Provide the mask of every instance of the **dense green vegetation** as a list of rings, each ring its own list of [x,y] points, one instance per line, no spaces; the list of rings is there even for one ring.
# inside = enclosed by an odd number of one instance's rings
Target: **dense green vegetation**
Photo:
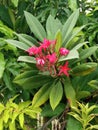
[[[44,130],[48,129],[52,130],[56,130],[56,128],[53,129],[51,124],[52,120],[57,119],[58,123],[57,128],[58,126],[58,130],[97,130],[98,128],[98,84],[98,48],[97,44],[98,40],[98,0],[92,0],[89,2],[86,0],[18,0],[1,0],[0,3],[0,130],[22,130]],[[37,120],[39,115],[45,118],[45,123],[40,127]]]

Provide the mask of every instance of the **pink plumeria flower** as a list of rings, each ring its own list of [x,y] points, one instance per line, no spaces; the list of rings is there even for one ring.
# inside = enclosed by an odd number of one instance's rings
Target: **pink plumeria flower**
[[[36,62],[38,63],[35,63],[39,66],[43,67],[45,63],[44,59],[38,58],[36,58]]]
[[[41,53],[41,48],[39,47],[33,47],[35,46],[31,47],[25,52],[28,52],[30,56],[35,55],[39,53]]]
[[[68,49],[64,48],[60,48],[59,53],[60,51],[60,55],[64,56],[63,55],[65,56],[68,55],[70,51]]]
[[[52,64],[56,63],[57,59],[56,53],[54,51],[54,53],[47,55],[47,58],[51,64]]]
[[[51,43],[50,40],[49,40],[45,38],[41,44],[41,47],[45,50],[49,47]]]
[[[68,67],[68,61],[62,66],[60,66],[60,70],[58,76],[62,75],[63,74],[67,76],[68,77],[69,77],[69,73],[67,72],[71,69]]]
[[[42,48],[45,50],[51,46],[49,45],[54,45],[56,42],[56,40],[49,40],[45,38],[42,43],[40,43]]]

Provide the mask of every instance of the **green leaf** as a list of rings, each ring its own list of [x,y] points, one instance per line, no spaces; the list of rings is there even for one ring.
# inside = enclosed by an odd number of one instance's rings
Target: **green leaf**
[[[7,88],[12,91],[13,91],[13,87],[10,75],[11,74],[7,71],[5,71],[3,75],[3,79]]]
[[[92,125],[92,126],[88,128],[92,129],[97,129],[98,130],[98,125]]]
[[[80,56],[79,61],[83,60],[87,58],[93,54],[95,53],[95,52],[98,48],[97,46],[94,46],[83,50],[80,52]]]
[[[2,78],[5,67],[5,62],[3,53],[0,53],[0,78]]]
[[[74,0],[68,0],[69,7],[74,11],[75,10],[78,8],[78,4],[77,0],[72,1]]]
[[[0,115],[5,108],[3,104],[1,102],[0,105]]]
[[[19,122],[22,129],[24,125],[24,114],[22,112],[19,116]]]
[[[49,36],[46,36],[50,39],[54,39],[56,34],[58,30],[60,30],[62,26],[61,22],[57,19],[54,19],[53,16],[50,15],[47,20],[46,25],[47,35]]]
[[[83,130],[83,129],[80,122],[73,118],[74,117],[69,117],[68,120],[67,126],[67,130]]]
[[[53,80],[53,78],[49,76],[45,75],[41,75],[41,74],[38,75],[32,74],[32,76],[29,76],[29,74],[26,78],[26,76],[19,77],[22,75],[18,75],[14,80],[14,84],[15,83],[21,86],[22,87],[24,88],[22,89],[29,89],[38,88],[42,86],[46,83],[54,81]]]
[[[49,105],[51,104],[46,104],[45,107],[43,107],[41,114],[41,116],[48,117],[59,116],[65,109],[65,104],[61,103],[54,109],[56,110],[52,110],[51,106]]]
[[[21,111],[28,107],[29,107],[29,106],[31,103],[31,101],[27,101],[23,102],[20,102],[18,106],[18,110]]]
[[[61,82],[57,82],[56,84],[53,84],[52,88],[53,87],[50,93],[50,104],[53,110],[55,109],[60,102],[62,98],[63,94],[63,90]]]
[[[88,82],[88,86],[89,85],[93,88],[98,89],[98,79],[94,80],[90,80],[92,81]]]
[[[6,124],[7,123],[10,117],[10,112],[9,111],[11,110],[6,109],[3,114],[3,120]]]
[[[12,123],[14,123],[16,119],[19,114],[19,111],[16,109],[17,112],[13,112],[12,117],[11,115]]]
[[[76,93],[70,81],[70,79],[66,78],[64,81],[64,89],[66,97],[68,100],[71,106],[76,106]]]
[[[0,115],[0,130],[1,130],[5,129],[2,127],[4,127],[3,122],[3,120]]]
[[[36,117],[37,119],[37,114],[41,112],[41,108],[37,107],[29,106],[31,107],[29,107],[26,109],[24,111],[25,114],[30,116],[30,117],[35,119]]]
[[[16,40],[5,40],[6,42],[21,49],[24,50],[26,50],[30,47],[24,43],[21,42]]]
[[[67,38],[69,34],[70,34],[74,27],[76,23],[79,16],[79,9],[78,9],[74,11],[71,15],[63,26],[62,31],[63,44],[65,47],[66,42],[65,44],[65,41]]]
[[[76,94],[77,99],[79,100],[83,98],[89,97],[91,94],[89,91],[78,91]]]
[[[7,39],[8,37],[12,38],[13,36],[13,32],[10,28],[3,24],[3,23],[0,19],[0,32],[3,33],[6,37],[7,35]],[[1,11],[1,10],[0,9],[0,11]]]
[[[69,48],[74,45],[74,42],[70,42],[72,39],[73,41],[73,38],[77,36],[77,34],[86,26],[81,26],[83,27],[78,27],[76,28],[70,33],[65,42],[66,43],[65,47],[68,48]]]
[[[27,71],[26,71],[20,74],[15,77],[15,80],[19,80],[25,78],[31,77],[37,74],[38,74],[38,70],[29,70]]]
[[[11,121],[9,124],[9,130],[16,130],[15,122],[12,123]]]
[[[37,19],[38,18],[34,17],[31,13],[25,11],[24,13],[25,13],[26,20],[28,24],[31,31],[32,32],[33,32],[36,37],[41,41],[43,41],[44,38],[46,38],[46,33],[43,27]]]
[[[48,100],[51,88],[51,84],[49,82],[47,85],[46,83],[43,87],[42,86],[36,94],[35,94],[33,99],[32,104],[34,107],[38,107],[43,104]]]
[[[11,1],[15,8],[16,7],[18,6],[18,1],[20,0],[11,0]]]
[[[89,42],[83,42],[81,43],[80,43],[74,47],[73,48],[72,50],[77,50],[87,43]]]
[[[72,69],[71,68],[70,74],[77,76],[83,76],[88,74],[95,70],[97,67],[97,63],[93,62],[87,62],[89,63],[84,63],[77,66]]]
[[[67,60],[76,59],[74,58],[79,58],[79,56],[78,51],[73,49],[74,50],[71,50],[67,56],[63,56],[59,58],[59,62]]]
[[[36,46],[34,45],[38,42],[36,40],[32,40],[34,39],[30,36],[25,34],[19,34],[15,33],[16,36],[18,37],[20,42],[24,43],[30,47],[32,46]]]
[[[55,40],[56,38],[56,42],[55,49],[58,54],[60,48],[62,44],[62,35],[60,30],[59,30],[56,35]]]
[[[32,63],[36,64],[36,61],[34,57],[26,56],[19,56],[18,59],[18,61],[24,61],[22,62]]]

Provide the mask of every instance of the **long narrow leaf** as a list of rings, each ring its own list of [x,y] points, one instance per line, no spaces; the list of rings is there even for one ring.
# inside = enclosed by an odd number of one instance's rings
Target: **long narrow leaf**
[[[0,54],[0,79],[3,75],[3,74],[5,67],[5,63],[4,56],[1,52]]]
[[[36,61],[34,57],[26,56],[20,56],[19,58],[18,56],[18,61],[29,62],[27,63],[32,63],[36,64]]]
[[[76,9],[68,19],[64,25],[62,31],[63,45],[67,44],[65,42],[65,41],[68,36],[72,30],[76,23],[79,16],[79,9],[77,9],[77,11]]]
[[[29,47],[29,46],[22,42],[14,40],[5,40],[6,42],[21,49],[23,50],[27,50]]]
[[[36,17],[35,17],[30,13],[25,11],[24,13],[25,13],[26,20],[28,24],[31,31],[32,32],[33,32],[36,37],[41,41],[43,41],[44,38],[46,38],[46,33],[43,27]]]
[[[74,89],[70,81],[70,79],[66,78],[64,82],[64,89],[66,97],[68,100],[71,106],[76,106],[76,94]]]
[[[54,19],[53,16],[50,15],[47,20],[46,25],[47,34],[49,39],[54,39],[57,32],[59,30],[62,28],[62,24],[61,23],[58,19]]]
[[[34,96],[32,103],[32,104],[34,107],[38,107],[43,104],[48,100],[51,88],[50,86],[52,85],[49,83],[47,84],[46,84],[40,89],[39,90]]]
[[[69,54],[66,56],[62,56],[59,60],[59,62],[72,59],[79,58],[79,55],[77,50],[71,50]]]
[[[61,82],[57,82],[57,84],[54,84],[54,85],[50,93],[50,104],[53,110],[55,109],[60,102],[62,98],[63,94],[63,90]]]
[[[66,43],[65,47],[68,48],[71,46],[70,42],[76,35],[77,37],[77,34],[86,26],[82,26],[82,27],[76,29],[75,31],[71,32],[65,42]]]

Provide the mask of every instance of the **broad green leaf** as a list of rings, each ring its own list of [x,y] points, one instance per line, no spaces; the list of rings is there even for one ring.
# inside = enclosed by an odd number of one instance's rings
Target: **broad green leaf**
[[[20,0],[11,0],[11,1],[15,8],[16,7],[18,6],[18,1]]]
[[[10,112],[9,111],[11,110],[7,109],[6,109],[3,114],[3,120],[6,124],[7,123],[10,117]]]
[[[88,86],[89,85],[93,88],[98,89],[98,79],[94,80],[90,80],[92,81],[88,82]]]
[[[60,102],[62,98],[63,94],[63,90],[61,82],[57,82],[55,85],[54,83],[52,87],[54,88],[51,89],[50,96],[50,104],[53,110],[55,109]]]
[[[5,63],[7,62],[5,62],[3,53],[0,52],[0,78],[2,78],[4,71],[5,67]]]
[[[55,37],[56,41],[55,49],[58,54],[60,48],[62,44],[62,35],[60,30],[59,30],[56,35]]]
[[[24,88],[22,89],[29,89],[38,88],[44,85],[45,83],[52,82],[53,78],[49,76],[45,75],[40,75],[42,74],[37,75],[33,74],[35,75],[25,77],[19,78],[19,76],[18,76],[14,79],[14,83],[15,83],[21,86],[22,87]]]
[[[16,40],[5,40],[6,42],[21,49],[24,50],[26,50],[30,47],[24,43],[21,42]]]
[[[76,106],[76,93],[71,83],[70,79],[66,78],[64,81],[64,89],[66,97],[68,100],[71,106]]]
[[[18,34],[20,35],[16,35],[18,36],[20,41],[28,43],[29,44],[27,45],[34,46],[32,45],[38,46],[39,44],[37,40],[33,37],[29,35],[25,34]],[[30,42],[28,42],[28,41],[29,41]]]
[[[46,25],[47,34],[48,36],[47,35],[48,38],[53,40],[54,39],[57,32],[59,30],[62,28],[62,24],[61,23],[58,19],[54,19],[53,16],[50,15],[47,20]]]
[[[80,56],[79,61],[82,60],[86,59],[87,58],[93,54],[95,53],[95,52],[98,48],[97,46],[94,46],[83,50],[80,52]]]
[[[28,24],[31,31],[32,32],[33,32],[36,37],[41,41],[43,41],[44,38],[46,38],[46,33],[43,27],[39,21],[38,21],[36,17],[35,17],[30,13],[25,11],[24,13],[25,13],[26,20]]]
[[[25,34],[19,34],[15,33],[15,34],[18,38],[20,42],[24,43],[29,46],[29,47],[34,46],[34,42],[32,42],[26,38],[28,37],[32,38],[31,37]]]
[[[69,117],[68,120],[67,126],[67,130],[83,130],[81,123],[74,118],[73,117]]]
[[[3,79],[7,88],[12,91],[13,91],[13,87],[10,75],[11,74],[7,71],[5,71],[3,75]]]
[[[24,125],[24,114],[22,112],[19,116],[19,122],[22,129]]]
[[[70,34],[74,27],[76,23],[79,16],[79,9],[78,9],[74,11],[71,15],[63,26],[62,31],[63,44],[65,47],[66,42],[65,44],[65,41],[67,38],[69,34]]]
[[[76,94],[77,99],[79,100],[83,98],[89,97],[91,94],[89,91],[78,91]]]
[[[32,63],[36,64],[36,61],[34,57],[28,56],[19,56],[18,59],[18,61],[24,61],[22,62]]]
[[[15,122],[12,123],[11,121],[9,124],[9,130],[16,130]]]
[[[49,84],[46,84],[42,87],[40,88],[38,92],[34,95],[34,97],[32,101],[32,105],[35,107],[38,107],[43,104],[48,100],[51,88],[51,84],[47,83]]]
[[[39,73],[38,72],[37,70],[29,70],[27,71],[26,71],[22,73],[15,77],[15,80],[18,80],[31,77]]]
[[[81,26],[83,27],[78,27],[73,30],[68,36],[65,42],[66,43],[65,47],[68,48],[72,46],[73,46],[74,43],[69,41],[73,40],[73,38],[77,36],[77,34],[86,26]]]
[[[51,104],[46,104],[43,108],[41,114],[41,116],[48,117],[59,116],[65,109],[65,104],[61,103],[54,109],[56,110],[52,110],[51,106],[49,105]]]
[[[67,56],[63,56],[59,58],[59,62],[72,59],[79,58],[79,55],[77,50],[73,49],[74,50],[71,50]]]
[[[68,0],[69,7],[74,11],[75,10],[78,8],[78,4],[77,0],[72,1],[74,0]]]
[[[97,63],[93,62],[87,62],[89,63],[84,63],[77,66],[72,69],[71,68],[70,74],[78,76],[83,76],[88,74],[95,70],[97,66]]]
[[[72,50],[77,50],[83,46],[84,45],[88,43],[89,42],[82,42],[84,43],[80,43],[74,47],[73,48]]]

